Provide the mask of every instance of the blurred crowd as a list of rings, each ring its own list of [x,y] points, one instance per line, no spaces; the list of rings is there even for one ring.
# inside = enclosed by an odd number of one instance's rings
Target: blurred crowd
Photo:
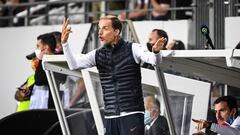
[[[105,14],[113,14],[118,15],[119,19],[123,20],[128,19],[135,21],[148,20],[146,19],[157,20],[167,20],[171,19],[171,10],[168,9],[172,7],[171,0],[136,0],[132,1],[124,0],[119,0],[115,1],[106,1],[105,8],[101,2],[91,2],[83,4],[81,3],[75,3],[75,5],[68,9],[70,14],[68,18],[72,18],[77,21],[71,21],[77,23],[87,22],[83,20],[88,20],[89,23],[98,19],[102,13],[100,12],[105,12]],[[18,13],[25,12],[32,6],[20,5],[19,4],[38,2],[43,1],[52,1],[50,0],[0,0],[0,5],[7,5],[0,8],[0,27],[15,26],[22,26],[26,25],[25,19],[24,19],[27,15],[20,17],[16,17]],[[49,14],[51,10],[60,9],[56,13],[61,13],[62,15],[51,16],[50,19],[51,20],[50,24],[57,23],[62,23],[58,20],[62,20],[64,15],[64,10],[59,8],[64,5],[58,4],[52,4],[46,7],[33,12],[28,15],[30,15],[29,19],[35,18],[45,14]],[[188,19],[192,17],[187,14],[187,10],[180,10],[176,12],[176,19]],[[191,5],[191,0],[187,0],[185,1],[176,1],[174,6],[179,7],[186,7]],[[86,11],[88,12],[85,19],[81,13]],[[129,3],[133,3],[131,8]],[[33,5],[33,7],[37,5]]]

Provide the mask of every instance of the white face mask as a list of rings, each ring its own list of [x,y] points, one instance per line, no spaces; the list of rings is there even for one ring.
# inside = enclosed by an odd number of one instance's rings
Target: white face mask
[[[37,58],[40,59],[41,50],[37,49],[34,51]]]

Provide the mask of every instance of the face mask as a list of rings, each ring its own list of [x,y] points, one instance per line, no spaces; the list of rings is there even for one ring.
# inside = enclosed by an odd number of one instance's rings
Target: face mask
[[[146,44],[149,51],[152,52],[152,44],[150,43],[148,43]]]
[[[232,119],[234,118],[230,118],[225,121],[230,125],[232,124],[234,120]]]
[[[144,123],[145,125],[150,124],[150,123],[152,120],[151,115],[150,117],[150,112],[149,111],[145,111],[144,116]]]
[[[222,121],[218,123],[219,125],[226,126],[231,126],[231,125],[233,122],[234,121],[233,118],[229,118],[225,121]]]
[[[41,50],[37,49],[34,51],[37,58],[39,59],[40,57]]]

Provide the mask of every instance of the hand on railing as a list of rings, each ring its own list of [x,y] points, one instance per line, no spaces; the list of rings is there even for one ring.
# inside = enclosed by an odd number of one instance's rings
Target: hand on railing
[[[62,27],[61,42],[63,44],[67,42],[69,35],[69,33],[73,32],[71,31],[71,27],[68,27],[69,21],[69,19],[68,18],[64,18],[63,24]]]

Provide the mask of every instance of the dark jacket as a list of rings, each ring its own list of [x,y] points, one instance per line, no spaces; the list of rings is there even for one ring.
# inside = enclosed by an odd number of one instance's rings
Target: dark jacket
[[[165,117],[159,115],[155,122],[153,124],[149,129],[145,131],[145,135],[170,135],[169,129],[167,121]]]
[[[125,42],[121,39],[113,48],[107,45],[97,50],[95,55],[96,65],[98,69],[99,73],[104,97],[105,111],[106,116],[118,115],[122,112],[144,111],[143,96],[142,97],[141,79],[140,64],[137,64],[134,59],[132,52],[132,43]]]

